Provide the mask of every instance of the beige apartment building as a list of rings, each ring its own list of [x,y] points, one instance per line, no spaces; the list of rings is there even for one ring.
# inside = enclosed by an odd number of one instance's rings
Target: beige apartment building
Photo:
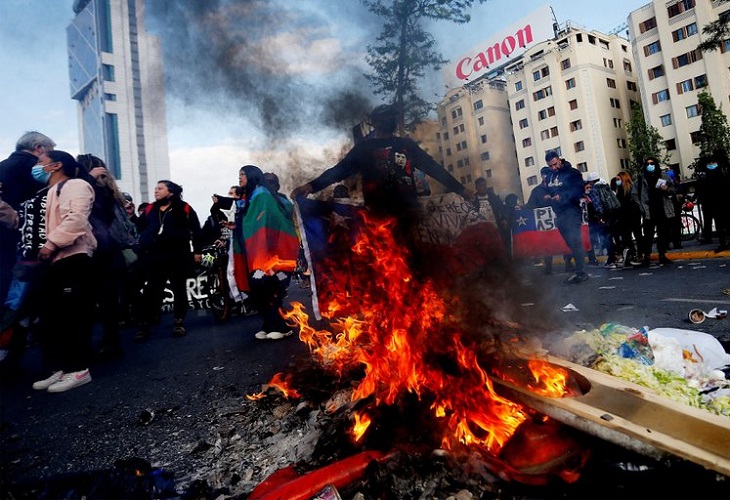
[[[691,177],[692,171],[687,168],[699,154],[698,133],[701,123],[700,111],[697,102],[698,90],[703,89],[709,92],[725,115],[729,116],[730,76],[730,40],[726,40],[721,50],[701,53],[696,47],[703,39],[702,28],[722,15],[730,15],[730,3],[706,0],[681,0],[677,1],[656,0],[630,13],[628,23],[634,58],[637,64],[644,113],[647,123],[657,128],[665,141],[673,168],[680,173],[682,179]]]
[[[540,172],[546,152],[554,150],[582,172],[594,171],[607,180],[629,165],[628,139],[625,127],[631,116],[631,102],[639,100],[637,76],[628,40],[621,37],[586,30],[567,22],[554,39],[536,45],[528,50],[521,58],[505,68],[505,72],[520,179],[525,199],[540,180]]]
[[[474,189],[474,181],[480,177],[484,177],[489,187],[502,197],[513,192],[521,197],[521,189],[517,168],[517,162],[505,81],[498,79],[489,80],[485,77],[465,86],[451,89],[437,107],[438,121],[440,128],[436,135],[439,144],[437,157],[453,176],[469,189]],[[432,184],[433,192],[440,192],[440,187]]]

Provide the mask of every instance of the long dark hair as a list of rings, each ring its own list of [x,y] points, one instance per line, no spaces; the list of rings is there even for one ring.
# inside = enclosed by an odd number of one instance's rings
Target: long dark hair
[[[52,161],[61,163],[63,173],[70,178],[75,178],[79,177],[79,172],[82,168],[80,164],[76,161],[72,155],[62,150],[50,150],[46,154]]]
[[[272,196],[277,203],[282,212],[286,214],[286,209],[280,197],[276,191],[274,191],[270,184],[265,181],[264,174],[259,167],[252,165],[244,165],[239,171],[245,173],[247,181],[244,192],[245,198],[245,203],[243,213],[246,214],[248,210],[253,192],[258,186],[264,187]]]
[[[168,190],[172,195],[169,199],[171,204],[178,204],[182,203],[182,196],[183,190],[182,186],[169,180],[160,180],[156,183],[161,183],[165,184]],[[155,202],[159,205],[163,205],[164,201],[160,199],[161,203]]]

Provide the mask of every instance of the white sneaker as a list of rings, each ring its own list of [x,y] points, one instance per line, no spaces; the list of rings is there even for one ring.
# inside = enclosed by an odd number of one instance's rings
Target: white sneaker
[[[60,393],[86,384],[92,381],[88,368],[86,370],[64,374],[61,380],[48,387],[47,391],[51,393]]]
[[[64,375],[62,371],[56,371],[51,376],[46,379],[34,382],[32,386],[34,390],[46,390],[52,385],[62,380],[63,376]]]
[[[255,334],[255,338],[260,340],[264,340],[268,338],[268,336],[267,332],[263,331],[260,331]]]
[[[266,338],[270,339],[277,340],[290,336],[293,332],[294,331],[290,330],[286,332],[272,332],[268,333]]]

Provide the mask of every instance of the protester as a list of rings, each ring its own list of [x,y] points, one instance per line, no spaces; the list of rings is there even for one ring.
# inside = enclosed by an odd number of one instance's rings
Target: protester
[[[713,233],[712,228],[714,222],[719,245],[715,252],[726,250],[730,241],[730,197],[730,173],[727,166],[723,167],[717,159],[713,158],[707,162],[702,168],[698,169],[698,197],[702,210],[704,226],[702,231],[703,237],[703,243],[708,244],[712,242]]]
[[[34,131],[25,133],[18,139],[14,152],[6,159],[0,162],[0,183],[3,200],[15,210],[19,209],[21,203],[33,197],[38,190],[44,187],[44,183],[38,182],[32,175],[32,167],[38,163],[38,159],[42,154],[53,150],[55,143],[49,138],[43,134]],[[0,225],[0,303],[4,303],[12,278],[11,271],[16,260],[16,252],[20,236],[17,230]]]
[[[139,237],[139,262],[142,278],[145,282],[139,304],[137,318],[139,329],[135,337],[136,342],[146,340],[150,335],[150,324],[158,313],[162,304],[166,282],[169,280],[173,298],[173,310],[174,324],[172,333],[173,337],[181,337],[186,335],[184,323],[188,308],[186,280],[192,274],[193,262],[201,263],[201,229],[197,214],[182,198],[183,188],[170,180],[159,180],[154,191],[155,202],[148,206],[141,221],[143,228]]]
[[[618,224],[617,220],[620,207],[620,203],[616,195],[607,182],[601,179],[596,172],[589,172],[587,183],[590,186],[589,195],[594,213],[593,217],[597,224],[597,229],[600,236],[601,248],[606,251],[607,259],[605,265],[608,268],[617,268],[617,258],[616,245],[619,238],[618,231]],[[591,220],[591,214],[589,210],[589,225]]]
[[[92,314],[94,279],[91,257],[96,245],[89,218],[94,201],[94,191],[87,181],[78,178],[80,167],[74,158],[66,152],[56,150],[43,153],[40,157],[40,164],[34,167],[34,178],[41,179],[45,177],[50,188],[48,192],[45,220],[46,224],[46,242],[39,251],[39,260],[51,262],[46,279],[44,292],[45,302],[41,318],[42,343],[44,350],[44,363],[54,371],[49,378],[35,382],[33,388],[54,393],[68,390],[92,382],[90,371],[93,321]]]
[[[94,235],[97,241],[97,247],[92,259],[95,289],[94,300],[101,323],[103,333],[98,353],[102,359],[113,359],[123,355],[120,334],[120,327],[123,285],[128,271],[124,251],[133,252],[132,248],[136,243],[136,228],[129,219],[125,206],[128,202],[119,190],[113,177],[102,160],[91,154],[78,155],[77,160],[87,174],[95,192],[95,198],[90,217],[90,221]]]
[[[540,169],[541,183],[535,186],[531,192],[527,202],[523,208],[528,209],[545,208],[550,207],[551,196],[547,185],[547,181],[550,175],[551,171],[550,167],[545,166]],[[543,270],[544,274],[552,274],[553,266],[553,255],[546,255],[543,259]],[[564,254],[565,272],[572,272],[571,254]]]
[[[637,189],[630,175],[626,171],[622,171],[617,174],[615,183],[616,189],[616,194],[620,207],[617,219],[618,231],[621,243],[624,267],[631,265],[639,265],[642,261],[642,257],[638,250],[642,249],[643,239],[641,227],[641,214],[640,203]]]
[[[581,230],[583,216],[582,214],[581,199],[584,194],[584,184],[582,174],[567,161],[561,159],[555,151],[549,151],[544,158],[551,170],[547,183],[551,198],[550,203],[556,216],[556,224],[563,238],[570,249],[575,262],[575,273],[567,278],[566,282],[575,284],[586,281],[589,277],[585,270],[585,252],[583,248]]]
[[[240,184],[244,189],[244,198],[245,202],[241,211],[240,223],[235,230],[241,237],[235,241],[243,242],[244,248],[239,250],[244,252],[248,273],[246,281],[237,280],[239,290],[250,290],[251,301],[263,319],[262,329],[254,335],[258,339],[280,339],[292,334],[292,329],[286,323],[279,312],[294,270],[299,250],[299,240],[293,222],[293,204],[285,197],[275,191],[276,185],[270,177],[266,183],[263,172],[257,167],[252,165],[246,165],[241,168]]]
[[[643,219],[642,229],[643,235],[642,251],[643,257],[641,266],[649,267],[655,232],[657,236],[657,249],[659,256],[659,263],[663,265],[672,265],[672,261],[666,257],[670,239],[670,222],[674,214],[674,206],[671,198],[675,191],[674,185],[669,177],[661,171],[659,162],[656,158],[650,157],[645,160],[641,176],[637,181],[640,206]]]

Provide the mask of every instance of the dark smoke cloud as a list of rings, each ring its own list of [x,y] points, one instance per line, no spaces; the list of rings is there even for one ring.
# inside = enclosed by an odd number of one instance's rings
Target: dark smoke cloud
[[[304,49],[296,43],[316,45],[332,38],[336,21],[323,12],[332,12],[332,6],[293,2],[256,0],[156,0],[147,3],[151,31],[159,35],[162,42],[167,93],[189,106],[213,111],[227,121],[253,123],[270,139],[285,137],[294,133],[325,127],[342,130],[353,126],[365,115],[374,102],[362,75],[365,70],[361,58],[351,61],[341,53],[338,60],[327,58],[317,61],[322,71],[318,76],[294,67],[302,61],[292,60],[292,55]],[[356,9],[359,2],[350,2],[348,16]],[[286,40],[276,46],[270,43],[271,39]]]

